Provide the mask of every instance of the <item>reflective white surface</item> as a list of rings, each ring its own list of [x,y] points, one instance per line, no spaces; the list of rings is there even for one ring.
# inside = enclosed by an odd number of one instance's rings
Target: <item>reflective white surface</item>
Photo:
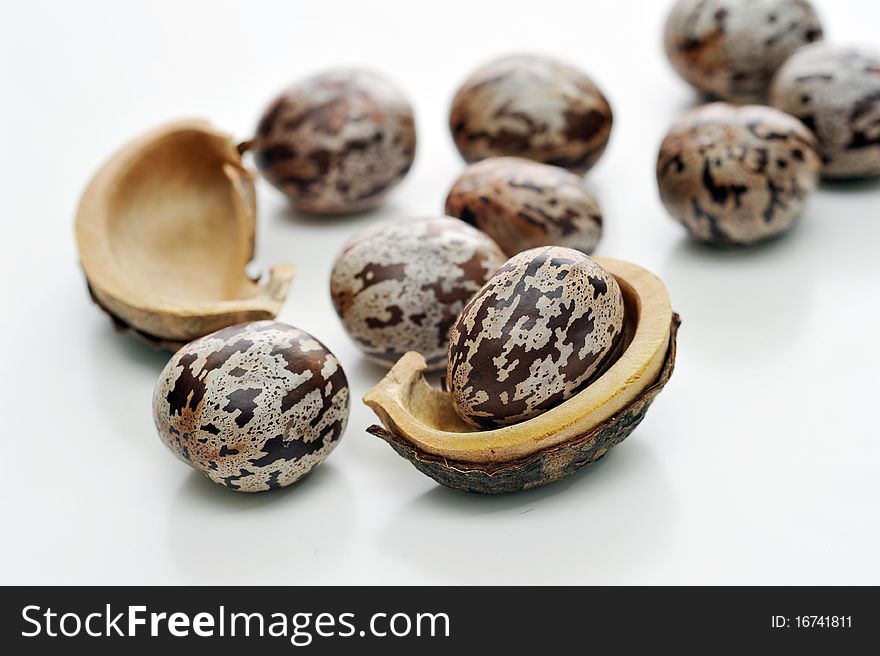
[[[3,211],[2,436],[0,583],[405,583],[722,583],[787,584],[880,583],[880,433],[878,429],[880,182],[826,185],[816,193],[798,229],[784,238],[750,250],[723,252],[692,244],[659,205],[653,173],[657,147],[670,122],[697,98],[670,70],[661,51],[664,2],[545,2],[513,9],[511,3],[254,2],[16,3],[0,24]],[[349,234],[385,217],[439,213],[449,185],[463,167],[445,127],[448,104],[459,81],[488,58],[514,50],[543,51],[572,61],[593,76],[614,105],[615,124],[609,149],[589,177],[604,210],[606,230],[597,254],[630,259],[653,270],[667,283],[683,320],[675,375],[635,433],[601,462],[560,483],[527,493],[491,498],[442,489],[364,430],[375,418],[357,399],[383,375],[347,339],[333,311],[327,287],[332,259]],[[275,190],[260,182],[257,268],[287,260],[299,268],[281,319],[314,333],[342,359],[355,398],[347,433],[328,461],[303,483],[279,492],[245,496],[217,487],[173,458],[154,433],[150,407],[151,388],[167,357],[115,332],[87,296],[72,237],[78,195],[97,166],[128,139],[169,118],[200,115],[245,139],[268,101],[289,81],[327,66],[352,63],[373,67],[400,82],[415,104],[419,131],[417,164],[382,209],[350,218],[297,217]],[[815,0],[832,41],[877,44],[880,4],[867,0]]]

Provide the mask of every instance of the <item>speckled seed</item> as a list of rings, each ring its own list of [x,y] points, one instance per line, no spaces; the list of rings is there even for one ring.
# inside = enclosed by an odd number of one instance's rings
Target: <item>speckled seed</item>
[[[474,72],[465,82],[454,97],[450,117],[450,126],[456,146],[466,161],[471,162],[495,156],[520,156],[583,173],[595,164],[605,149],[612,127],[612,111],[604,95],[590,79],[576,68],[549,58],[529,55],[515,55],[498,59]]]
[[[459,218],[477,227],[495,240],[505,253],[512,255],[531,248],[550,245],[560,245],[592,253],[602,234],[602,216],[597,202],[586,188],[583,179],[563,169],[520,158],[492,158],[473,164],[456,180],[446,200],[446,213]]]
[[[823,175],[829,177],[864,177],[880,175],[880,55],[851,48],[832,47],[821,43],[804,48],[791,57],[779,71],[771,88],[771,104],[797,117],[814,132],[819,142],[819,151],[823,158]]]
[[[773,74],[797,48],[821,38],[823,31],[816,12],[807,0],[678,0],[668,17],[665,30],[665,49],[671,64],[685,80],[702,92],[735,102],[759,102],[764,100]]]
[[[526,251],[515,256],[501,267],[463,310],[450,332],[447,384],[457,411],[467,422],[486,428],[508,425],[533,417],[572,397],[602,370],[616,350],[623,327],[624,309],[621,291],[615,278],[582,252],[562,247],[544,247]]]
[[[820,160],[815,148],[815,139],[808,129],[796,119],[773,108],[752,105],[737,107],[723,103],[714,103],[689,111],[674,125],[662,142],[657,164],[657,176],[661,199],[669,213],[686,227],[694,239],[727,246],[750,244],[782,233],[791,228],[801,214],[808,196],[817,186]]]
[[[395,220],[382,222],[354,237],[339,255],[332,270],[330,283],[333,302],[347,332],[370,359],[390,367],[407,351],[421,352],[432,370],[445,368],[449,328],[466,303],[506,258],[500,249],[488,236],[457,219],[446,217]]]
[[[385,78],[369,71],[340,69],[313,76],[291,87],[272,102],[261,119],[252,145],[257,165],[268,181],[287,195],[296,207],[313,213],[339,213],[359,211],[378,205],[384,197],[408,172],[414,159],[416,136],[412,107],[399,89]]]
[[[350,401],[347,380],[337,359],[315,338],[301,330],[279,322],[261,321],[228,327],[187,344],[174,355],[164,369],[153,394],[153,416],[161,438],[177,457],[209,477],[212,481],[242,492],[255,492],[287,486],[304,476],[323,461],[339,442],[347,423]]]

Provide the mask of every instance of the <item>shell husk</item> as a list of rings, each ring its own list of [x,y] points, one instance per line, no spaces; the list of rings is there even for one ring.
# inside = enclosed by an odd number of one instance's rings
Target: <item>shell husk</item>
[[[382,424],[369,427],[367,431],[387,441],[395,451],[432,479],[448,487],[479,493],[505,493],[533,488],[566,477],[599,458],[633,431],[673,372],[679,316],[673,313],[665,286],[655,275],[633,264],[607,258],[593,258],[616,277],[623,293],[626,311],[625,346],[618,359],[602,375],[575,396],[543,414],[523,422],[495,430],[477,430],[458,417],[449,394],[430,386],[424,378],[425,362],[420,354],[411,352],[403,356],[380,383],[366,394],[363,401],[376,413]]]
[[[254,252],[256,211],[253,175],[242,164],[238,150],[229,135],[219,132],[203,120],[183,120],[164,125],[127,144],[99,169],[82,195],[76,219],[76,234],[80,259],[93,300],[112,317],[115,327],[127,330],[156,347],[173,350],[192,340],[229,325],[276,317],[284,302],[294,269],[287,263],[271,268],[265,282],[252,281],[244,271]]]

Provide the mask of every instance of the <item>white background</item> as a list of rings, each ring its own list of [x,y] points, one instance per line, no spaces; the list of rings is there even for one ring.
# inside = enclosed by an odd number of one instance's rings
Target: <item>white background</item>
[[[671,71],[661,51],[665,1],[503,2],[176,2],[21,2],[4,6],[0,32],[2,228],[2,475],[0,479],[0,583],[257,583],[270,584],[575,583],[880,584],[880,435],[878,430],[880,183],[825,185],[816,193],[799,227],[784,239],[749,250],[725,252],[692,245],[659,204],[653,172],[657,147],[667,127],[696,97]],[[439,213],[449,185],[462,167],[445,127],[449,102],[459,81],[486,59],[515,50],[546,52],[570,60],[594,77],[614,105],[615,121],[609,150],[589,176],[605,213],[606,231],[597,253],[632,260],[655,271],[668,285],[683,322],[676,373],[637,431],[605,460],[564,481],[536,491],[491,498],[441,488],[364,430],[374,418],[357,400],[383,373],[364,359],[343,332],[330,303],[327,280],[333,258],[347,236],[384,217]],[[113,331],[108,320],[89,300],[78,264],[72,226],[79,194],[94,170],[124,142],[167,119],[201,115],[243,139],[249,136],[265,104],[289,82],[327,66],[349,64],[373,67],[399,82],[415,104],[419,131],[417,164],[382,209],[353,218],[297,217],[275,190],[260,182],[257,267],[290,260],[299,268],[281,319],[314,333],[341,358],[355,397],[347,433],[327,462],[301,484],[273,494],[241,495],[214,485],[172,457],[156,436],[151,419],[151,389],[167,357]],[[815,0],[832,41],[876,43],[880,2]]]

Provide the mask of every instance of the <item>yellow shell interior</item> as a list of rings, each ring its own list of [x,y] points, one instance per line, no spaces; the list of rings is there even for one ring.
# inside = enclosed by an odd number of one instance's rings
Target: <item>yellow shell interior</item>
[[[259,285],[247,277],[244,269],[254,253],[255,201],[252,174],[241,165],[240,156],[228,135],[216,131],[206,121],[179,121],[158,128],[124,147],[98,171],[83,194],[77,216],[76,230],[81,262],[95,297],[105,309],[139,331],[168,340],[187,341],[233,323],[275,317],[283,302],[294,270],[288,264],[273,268],[266,283]]]
[[[380,382],[364,396],[364,402],[374,410],[387,429],[407,439],[423,451],[461,462],[480,463],[499,463],[518,459],[555,446],[588,432],[627,406],[655,381],[664,362],[669,344],[672,310],[666,286],[652,273],[636,265],[616,259],[596,257],[596,261],[608,270],[619,282],[624,298],[629,341],[619,358],[596,380],[572,398],[536,417],[514,425],[492,430],[478,430],[461,419],[456,412],[449,394],[429,385],[424,377],[425,361],[419,353],[411,352],[403,356]]]

